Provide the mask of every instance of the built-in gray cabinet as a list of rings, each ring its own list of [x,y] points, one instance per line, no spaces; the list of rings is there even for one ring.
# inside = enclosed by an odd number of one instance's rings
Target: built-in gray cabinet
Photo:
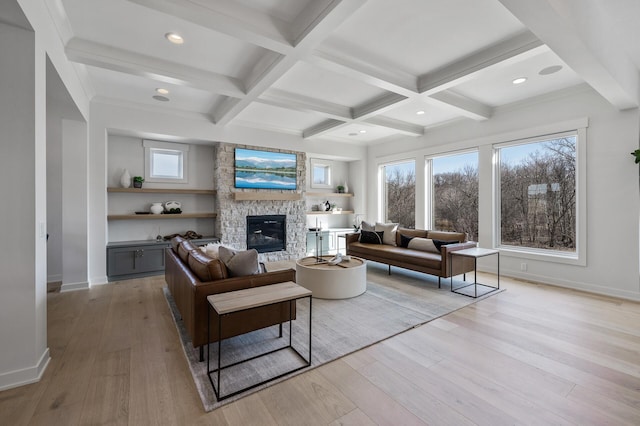
[[[163,274],[165,266],[164,261],[164,250],[170,246],[170,241],[163,241],[143,240],[141,241],[129,241],[109,243],[107,246],[107,273],[109,281],[123,280],[148,276]],[[207,238],[192,240],[195,245],[204,245],[210,242],[219,242],[216,237]]]

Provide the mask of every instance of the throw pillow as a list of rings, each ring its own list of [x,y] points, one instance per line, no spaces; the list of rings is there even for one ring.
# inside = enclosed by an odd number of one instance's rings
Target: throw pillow
[[[440,251],[435,245],[432,239],[417,237],[413,237],[408,243],[408,248],[421,251],[436,253],[440,254]]]
[[[223,245],[219,244],[213,243],[208,243],[207,245],[203,246],[200,247],[203,253],[207,254],[211,258],[215,259],[219,258],[219,248]]]
[[[371,232],[375,231],[375,224],[370,223],[365,221],[362,221],[361,224],[361,230],[364,231],[371,231]]]
[[[414,237],[405,236],[404,234],[400,234],[401,241],[400,246],[404,248],[407,248],[409,243]]]
[[[433,239],[433,242],[436,248],[437,248],[439,252],[441,248],[441,246],[446,245],[459,243],[459,241],[446,241],[435,239]]]
[[[213,259],[203,253],[200,253],[196,250],[194,250],[189,257],[188,260],[189,267],[194,274],[203,282],[207,282],[227,278],[227,270],[219,259]]]
[[[399,223],[382,223],[376,222],[375,227],[375,231],[377,232],[379,231],[384,232],[383,244],[389,245],[396,246],[396,234],[398,227]]]
[[[360,234],[359,241],[359,242],[363,243],[372,244],[383,244],[383,232],[367,231],[362,230]]]
[[[239,251],[223,246],[219,247],[219,258],[226,266],[231,277],[245,276],[259,274],[261,270],[258,260],[258,253],[255,249],[251,249],[244,251]]]

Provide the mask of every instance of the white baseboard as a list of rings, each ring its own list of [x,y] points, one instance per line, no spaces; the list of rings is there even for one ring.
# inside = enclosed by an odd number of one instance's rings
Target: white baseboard
[[[22,369],[0,374],[0,391],[9,389],[37,382],[40,380],[50,361],[49,348],[46,348],[36,365]]]
[[[47,278],[47,282],[50,283],[59,282],[63,279],[61,274],[57,274],[53,275],[49,275]]]
[[[89,288],[89,283],[87,282],[79,282],[75,283],[63,283],[61,287],[60,292],[65,292],[78,290],[87,289]]]
[[[90,278],[90,286],[106,284],[110,283],[109,282],[107,276],[99,276],[101,277],[96,277]]]

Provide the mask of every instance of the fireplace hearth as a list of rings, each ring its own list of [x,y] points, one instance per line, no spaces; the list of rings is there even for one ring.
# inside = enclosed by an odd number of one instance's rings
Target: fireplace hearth
[[[266,253],[286,250],[286,215],[261,215],[257,216],[247,216],[247,249],[255,249],[260,253]]]

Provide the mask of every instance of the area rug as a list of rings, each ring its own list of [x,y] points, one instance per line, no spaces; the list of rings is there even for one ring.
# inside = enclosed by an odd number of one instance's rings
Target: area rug
[[[473,299],[449,291],[449,280],[443,280],[442,288],[438,289],[437,278],[407,270],[395,269],[392,275],[388,275],[386,265],[369,262],[367,266],[367,291],[360,296],[343,300],[312,299],[312,349],[311,366],[222,401],[217,401],[207,374],[206,357],[204,362],[200,362],[198,350],[193,348],[172,298],[166,287],[164,292],[180,337],[184,352],[205,410],[209,411],[271,385],[371,345],[459,309],[484,298]],[[228,394],[249,384],[256,383],[302,365],[302,360],[290,350],[284,350],[223,371],[221,382],[223,394]],[[223,341],[222,366],[289,344],[289,328],[287,324],[283,328],[284,336],[279,338],[277,325]],[[308,299],[301,299],[297,305],[297,318],[292,323],[292,345],[303,355],[308,355]],[[217,344],[210,345],[212,366],[217,358]]]

